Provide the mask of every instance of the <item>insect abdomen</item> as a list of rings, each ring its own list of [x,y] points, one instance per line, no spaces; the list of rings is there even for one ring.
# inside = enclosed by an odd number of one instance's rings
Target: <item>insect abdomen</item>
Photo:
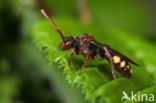
[[[127,62],[119,57],[119,56],[114,55],[113,58],[113,62],[115,66],[115,69],[119,72],[125,76],[129,78],[132,76],[132,70],[131,70],[129,65],[128,62]]]

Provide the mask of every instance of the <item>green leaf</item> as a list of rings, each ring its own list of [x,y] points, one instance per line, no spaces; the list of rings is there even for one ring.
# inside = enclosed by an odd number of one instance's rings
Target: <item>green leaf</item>
[[[79,71],[75,72],[73,71],[69,68],[68,63],[68,61],[69,55],[71,51],[63,51],[59,48],[59,44],[61,41],[61,39],[56,31],[52,25],[46,20],[41,20],[37,22],[32,30],[31,36],[33,39],[36,45],[40,50],[44,52],[48,59],[50,63],[54,63],[54,62],[59,65],[58,67],[59,69],[63,69],[63,73],[66,77],[67,81],[72,85],[76,85],[82,89],[82,93],[86,94],[85,95],[86,100],[93,102],[97,102],[101,103],[106,102],[106,103],[121,102],[122,92],[123,90],[127,92],[129,95],[132,90],[136,93],[136,92],[144,89],[149,87],[153,85],[155,80],[153,76],[155,76],[156,72],[154,71],[153,73],[149,73],[150,69],[145,66],[147,65],[155,67],[156,67],[153,63],[155,62],[155,60],[152,56],[149,57],[144,55],[140,58],[138,55],[141,53],[136,51],[139,50],[145,53],[147,51],[147,53],[151,53],[150,55],[154,54],[155,53],[151,51],[156,49],[155,48],[155,47],[147,43],[143,40],[137,37],[134,37],[128,34],[126,35],[125,36],[124,32],[116,30],[112,30],[108,32],[104,32],[104,31],[98,28],[94,27],[86,27],[81,24],[76,20],[72,18],[68,17],[62,17],[64,18],[60,18],[54,19],[54,20],[64,34],[65,35],[70,35],[75,36],[80,33],[87,33],[92,34],[95,38],[97,40],[102,43],[106,43],[110,45],[111,47],[116,48],[119,52],[119,50],[125,54],[129,57],[134,59],[135,61],[139,61],[140,67],[138,67],[132,66],[133,71],[133,75],[131,79],[128,79],[124,77],[118,73],[116,73],[120,84],[118,84],[113,80],[111,72],[111,68],[106,60],[100,61],[96,59],[94,61],[92,60],[89,61],[81,76],[77,76],[82,65],[84,61],[84,57],[80,55],[75,55],[72,60],[72,67],[76,68]],[[141,59],[147,57],[148,59],[149,60]],[[148,48],[152,49],[150,50],[145,50]],[[115,33],[119,35],[114,36]],[[144,45],[146,47],[143,49]],[[149,71],[146,70],[149,69]]]

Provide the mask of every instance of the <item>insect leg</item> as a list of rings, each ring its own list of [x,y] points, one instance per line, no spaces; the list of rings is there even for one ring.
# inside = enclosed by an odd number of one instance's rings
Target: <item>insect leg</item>
[[[73,48],[70,54],[69,60],[68,64],[69,62],[69,67],[74,71],[76,72],[76,69],[71,67],[71,60],[76,49],[74,48]]]
[[[115,66],[113,62],[112,56],[111,55],[106,47],[103,47],[103,48],[105,51],[106,55],[110,62],[112,69],[112,73],[113,77],[117,84],[118,83],[119,83],[115,74]]]
[[[80,73],[78,75],[80,76],[84,69],[87,63],[89,58],[92,54],[93,53],[89,52],[88,53],[85,58],[85,61],[82,67],[81,68]]]
[[[95,59],[93,55],[91,56],[93,60]]]

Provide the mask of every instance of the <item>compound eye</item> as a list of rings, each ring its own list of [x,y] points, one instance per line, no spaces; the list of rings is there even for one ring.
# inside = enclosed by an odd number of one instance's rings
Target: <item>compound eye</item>
[[[66,43],[62,42],[60,44],[60,48],[64,48],[65,44]]]
[[[72,44],[72,40],[69,40],[66,44],[66,46],[70,46]]]

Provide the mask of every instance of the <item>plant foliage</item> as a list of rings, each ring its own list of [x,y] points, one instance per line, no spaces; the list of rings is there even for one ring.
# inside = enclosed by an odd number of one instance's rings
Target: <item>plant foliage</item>
[[[104,102],[109,103],[121,102],[121,97],[123,96],[122,92],[123,90],[130,95],[131,91],[137,92],[147,90],[151,94],[155,88],[154,84],[156,76],[156,72],[154,69],[156,66],[154,62],[156,61],[154,57],[153,58],[155,47],[148,43],[144,40],[134,35],[131,35],[119,30],[104,30],[97,27],[92,26],[88,27],[84,26],[74,19],[69,17],[63,17],[61,18],[54,19],[61,29],[64,35],[70,35],[75,36],[80,33],[88,33],[93,35],[96,39],[102,43],[106,43],[117,50],[120,51],[136,61],[141,65],[138,67],[132,66],[133,74],[132,78],[128,79],[124,77],[118,73],[116,73],[120,84],[118,84],[113,80],[111,72],[111,68],[106,60],[100,61],[96,59],[94,60],[90,60],[88,63],[81,76],[77,76],[82,65],[84,61],[84,57],[80,55],[75,54],[72,60],[72,66],[78,70],[77,73],[71,70],[68,65],[68,60],[71,50],[67,51],[63,51],[59,48],[59,44],[61,41],[61,39],[55,30],[50,23],[46,20],[40,20],[35,24],[33,29],[31,35],[36,45],[40,50],[44,52],[48,59],[50,63],[55,63],[58,65],[58,69],[62,69],[67,81],[72,85],[76,85],[82,89],[82,93],[84,93],[86,100],[93,102],[97,102],[102,103]]]

